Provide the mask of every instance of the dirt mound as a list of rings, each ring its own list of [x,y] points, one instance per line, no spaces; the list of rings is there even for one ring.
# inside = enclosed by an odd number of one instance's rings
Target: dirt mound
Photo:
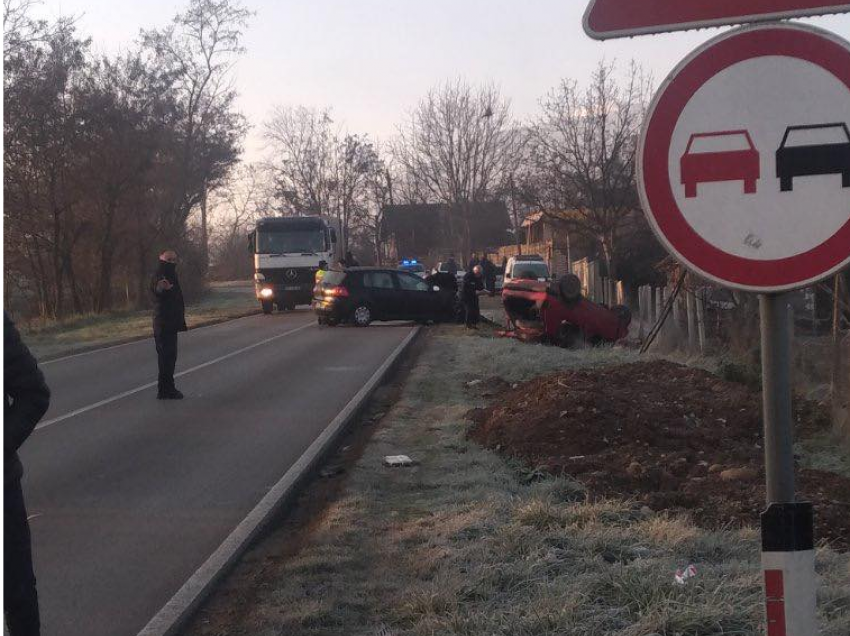
[[[742,385],[727,382],[705,371],[662,361],[654,361],[593,370],[566,372],[541,377],[502,392],[490,407],[469,412],[474,424],[468,436],[486,446],[556,474],[568,474],[586,484],[591,495],[634,497],[656,510],[688,510],[699,524],[709,526],[757,524],[765,499],[760,395]],[[800,497],[815,502],[817,537],[845,550],[850,543],[850,480],[831,473],[800,468],[797,475]],[[800,426],[811,431],[820,415],[811,404],[801,403],[797,414]]]

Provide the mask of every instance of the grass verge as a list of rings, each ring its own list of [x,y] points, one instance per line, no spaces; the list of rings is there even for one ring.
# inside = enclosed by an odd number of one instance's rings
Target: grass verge
[[[78,316],[61,321],[23,323],[19,325],[28,345],[39,360],[46,360],[82,350],[101,347],[152,336],[152,319],[150,310],[137,311],[118,311],[105,314],[93,314]],[[199,301],[186,306],[187,323],[190,329],[260,312],[252,287],[247,283],[242,286],[224,285],[211,287]]]
[[[470,407],[483,405],[480,386],[468,383],[498,375],[514,383],[549,371],[634,361],[635,353],[614,349],[570,351],[492,339],[448,326],[434,329],[402,392],[325,505],[300,529],[284,524],[253,550],[185,632],[190,636],[248,635],[435,635],[698,636],[759,634],[762,617],[757,531],[751,529],[708,531],[694,526],[687,517],[656,513],[628,500],[587,501],[581,484],[561,478],[556,479],[505,460],[467,440],[464,416]],[[817,554],[821,578],[820,609],[824,636],[846,636],[850,631],[850,556],[824,548]],[[418,464],[410,469],[383,468],[382,457],[402,453],[410,455]],[[674,572],[694,562],[699,574],[682,586],[673,583]],[[322,497],[321,482],[304,493],[302,502]]]

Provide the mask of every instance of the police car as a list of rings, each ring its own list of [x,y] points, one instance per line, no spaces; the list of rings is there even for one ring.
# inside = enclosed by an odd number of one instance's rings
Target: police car
[[[423,279],[428,275],[425,267],[421,262],[416,259],[404,259],[399,264],[398,269],[418,276]]]

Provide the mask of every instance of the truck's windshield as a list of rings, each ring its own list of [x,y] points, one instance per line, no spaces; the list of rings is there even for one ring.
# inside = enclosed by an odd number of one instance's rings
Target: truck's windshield
[[[327,246],[325,233],[319,229],[300,230],[290,229],[273,230],[269,229],[262,229],[257,231],[257,254],[268,254],[315,253],[327,250]]]

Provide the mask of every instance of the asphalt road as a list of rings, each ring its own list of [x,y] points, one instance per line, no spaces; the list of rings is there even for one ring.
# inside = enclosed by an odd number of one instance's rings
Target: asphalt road
[[[24,487],[30,516],[45,636],[135,636],[302,454],[410,332],[410,326],[373,326],[367,329],[317,327],[311,311],[246,318],[181,334],[177,384],[187,397],[182,401],[155,400],[156,357],[150,339],[42,364],[53,393],[52,408],[23,449]]]

